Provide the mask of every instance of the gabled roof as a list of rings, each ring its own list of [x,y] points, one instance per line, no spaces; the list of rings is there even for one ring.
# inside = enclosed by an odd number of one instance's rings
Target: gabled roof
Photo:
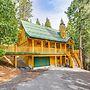
[[[45,40],[55,41],[60,42],[66,42],[71,38],[69,37],[64,38],[66,39],[61,38],[59,32],[57,32],[57,30],[50,28],[38,25],[25,21],[21,21],[21,22],[26,34],[29,38],[33,38]]]

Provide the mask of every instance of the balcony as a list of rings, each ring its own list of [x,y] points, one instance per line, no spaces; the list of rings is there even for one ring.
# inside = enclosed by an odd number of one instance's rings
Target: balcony
[[[33,53],[46,54],[63,54],[70,53],[70,51],[66,49],[67,50],[63,49],[52,48],[40,47],[28,47],[24,46],[20,47],[15,46],[17,47],[13,46],[10,46],[6,48],[5,51],[8,52],[17,52],[21,53],[19,52],[25,53],[29,52],[27,53]]]

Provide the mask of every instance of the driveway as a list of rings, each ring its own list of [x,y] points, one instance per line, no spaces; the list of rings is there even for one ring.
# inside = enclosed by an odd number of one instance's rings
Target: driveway
[[[69,69],[71,70],[67,69],[53,69],[46,71],[42,74],[34,79],[30,81],[19,83],[20,84],[16,85],[16,89],[14,90],[90,90],[90,72],[89,72],[82,70],[77,70]]]

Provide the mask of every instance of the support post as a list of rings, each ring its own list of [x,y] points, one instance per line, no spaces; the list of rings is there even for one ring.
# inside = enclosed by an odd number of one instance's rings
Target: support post
[[[65,52],[67,51],[66,48],[67,50],[66,46],[66,42],[65,45]]]
[[[57,57],[55,55],[55,65],[57,68]]]
[[[32,52],[34,52],[34,40],[32,38]]]
[[[16,69],[17,67],[17,58],[18,57],[14,56],[14,65]]]
[[[60,64],[62,67],[62,56],[60,56]]]
[[[66,64],[66,54],[65,56],[65,66]]]
[[[60,42],[60,50],[62,53],[62,44]]]
[[[30,62],[30,56],[28,56],[28,65],[32,64]]]
[[[34,56],[32,56],[32,67],[34,67]]]
[[[43,40],[41,40],[41,50],[43,54]]]
[[[48,40],[48,49],[50,53],[50,42]]]
[[[55,54],[57,50],[56,47],[56,41],[55,43]]]

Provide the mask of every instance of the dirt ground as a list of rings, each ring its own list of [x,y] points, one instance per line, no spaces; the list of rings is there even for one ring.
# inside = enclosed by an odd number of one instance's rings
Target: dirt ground
[[[0,66],[0,84],[11,80],[13,78],[20,74],[22,72],[20,70],[12,67],[2,66]]]

